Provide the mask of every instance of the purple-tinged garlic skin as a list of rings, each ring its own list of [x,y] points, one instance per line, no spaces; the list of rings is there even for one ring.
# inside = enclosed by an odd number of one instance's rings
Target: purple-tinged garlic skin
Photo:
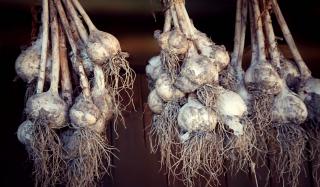
[[[158,40],[158,43],[161,49],[163,50],[167,50],[172,53],[179,55],[183,55],[184,54],[188,51],[189,47],[189,42],[188,40],[182,32],[176,29],[171,31],[165,32],[163,33],[158,36],[156,36]]]
[[[40,116],[45,114],[45,119],[47,120],[48,124],[51,128],[61,128],[65,126],[66,125],[67,117],[67,113],[68,107],[66,103],[58,96],[49,91],[43,93],[34,95],[29,98],[26,104],[25,112],[27,113],[29,117],[36,120],[44,116]]]
[[[164,71],[161,65],[162,65],[161,59],[160,55],[156,56],[155,56],[150,59],[147,66],[146,67],[146,72],[147,76],[151,78],[153,80],[157,80],[158,78]]]
[[[269,93],[270,94],[277,94],[281,91],[283,86],[281,78],[271,65],[270,63],[264,62],[257,62],[259,63],[255,63],[249,67],[245,74],[245,78],[244,76],[246,86],[252,87],[257,90]]]
[[[179,112],[178,117],[178,125],[183,129],[189,132],[199,131],[204,132],[208,132],[214,130],[216,126],[217,122],[217,117],[214,111],[207,107],[206,107],[200,103],[197,99],[191,98],[189,96],[188,101],[185,105],[183,105]]]
[[[310,94],[315,93],[313,94],[320,95],[320,79],[312,78],[311,78],[306,81],[299,87],[298,92],[299,95],[302,100],[310,100]]]
[[[156,114],[161,114],[162,110],[163,112],[164,106],[164,102],[161,98],[157,93],[155,89],[151,91],[148,96],[148,105],[151,111]]]
[[[91,60],[88,55],[87,51],[84,49],[82,49],[80,53],[81,58],[82,60],[82,64],[87,75],[90,75],[93,71],[93,64]],[[78,69],[77,72],[78,74]]]
[[[88,55],[92,61],[92,62],[96,64],[101,65],[105,63],[111,58],[120,52],[121,52],[121,47],[119,42],[116,37],[108,33],[101,31],[95,30],[97,31],[92,31],[89,36],[88,43],[87,41],[86,47]]]
[[[272,118],[273,122],[278,123],[285,123],[302,124],[306,119],[308,115],[308,112],[306,107],[303,101],[294,93],[287,88],[284,88],[282,92],[275,97],[272,109]]]
[[[41,41],[39,38],[38,40],[25,50],[19,55],[15,62],[15,70],[18,76],[24,81],[28,83],[32,82],[38,75],[39,69],[40,60],[41,46]]]
[[[315,121],[320,122],[320,79],[313,78],[309,78],[308,80],[302,83],[300,83],[300,87],[298,89],[298,94],[301,99],[302,99],[307,106],[308,108],[309,118]]]
[[[178,89],[173,86],[174,81],[171,78],[167,73],[164,73],[160,75],[156,82],[155,87],[156,90],[158,95],[166,102],[178,99],[184,97],[185,94]]]
[[[101,115],[100,111],[97,107],[97,106],[93,104],[91,100],[88,100],[82,97],[84,96],[81,95],[77,97],[75,103],[71,108],[69,112],[69,116],[72,123],[81,126],[91,126],[95,124]]]
[[[33,134],[34,124],[29,120],[25,120],[18,128],[17,133],[17,137],[19,141],[23,144],[27,146],[30,145],[33,140]]]
[[[285,78],[286,83],[290,89],[293,88],[295,89],[298,85],[300,80],[300,73],[296,65],[292,63],[295,63],[283,57],[281,59],[281,68],[283,75],[284,80]]]

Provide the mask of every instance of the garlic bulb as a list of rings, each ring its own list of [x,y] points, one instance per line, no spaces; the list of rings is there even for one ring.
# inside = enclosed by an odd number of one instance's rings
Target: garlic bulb
[[[33,123],[29,120],[24,121],[22,124],[21,123],[17,131],[17,135],[18,139],[22,144],[26,145],[30,145],[30,144],[33,140]]]
[[[209,38],[203,33],[199,31],[196,31],[196,35],[195,36],[194,41],[199,49],[200,53],[205,56],[215,61],[213,62],[217,65],[218,69],[219,72],[227,66],[230,62],[230,57],[227,51],[224,46],[221,46],[217,45]]]
[[[152,112],[157,113],[155,114],[160,114],[164,108],[164,102],[158,94],[157,94],[156,90],[152,90],[149,94],[148,99],[148,105]]]
[[[256,63],[251,63],[251,64],[248,70],[246,71],[245,76],[245,83],[247,87],[252,87],[257,90],[267,92],[271,94],[275,94],[279,93],[282,89],[283,85],[282,86],[282,81],[279,75],[278,74],[270,64],[266,62],[260,62]]]
[[[156,82],[155,88],[157,92],[158,95],[165,101],[170,101],[184,97],[184,93],[182,92],[178,89],[173,86],[173,81],[170,76],[166,73],[162,73],[164,74],[161,74]]]
[[[219,118],[220,118],[223,123],[227,125],[230,129],[232,129],[235,135],[242,135],[243,133],[243,124],[240,123],[240,120],[247,111],[247,107],[244,101],[239,94],[236,93],[232,91],[227,90],[221,87],[218,87],[216,93],[216,106]]]
[[[180,30],[176,29],[174,29],[174,30],[162,33],[157,38],[161,49],[166,50],[169,52],[179,55],[185,54],[188,51],[189,45],[188,39],[185,36]]]
[[[100,65],[105,63],[112,57],[121,52],[121,49],[120,44],[116,37],[108,33],[102,31],[96,30],[92,30],[90,33],[86,47],[88,55],[92,61],[92,62]]]
[[[214,111],[208,108],[203,105],[196,99],[191,96],[189,96],[188,101],[185,105],[183,105],[179,112],[178,117],[178,125],[183,129],[190,132],[195,131],[201,131],[206,132],[214,130],[216,126],[217,122],[217,117]]]
[[[20,54],[16,60],[15,65],[15,69],[18,76],[26,82],[29,83],[33,81],[38,75],[39,70],[40,58],[41,48],[41,44],[42,40],[38,38],[38,40],[33,43],[33,44]]]
[[[183,76],[187,77],[190,81],[198,85],[202,85],[206,83],[209,83],[218,81],[218,74],[217,67],[215,64],[214,65],[210,59],[204,56],[200,55],[195,55],[191,57],[186,59],[185,60],[182,66],[180,74]]]
[[[161,59],[160,55],[156,56],[155,56],[150,59],[147,66],[146,67],[146,72],[147,76],[151,78],[153,80],[159,79],[157,78],[162,74],[164,70],[163,70],[161,65],[162,63],[161,64]]]
[[[309,78],[308,80],[300,84],[301,85],[298,89],[298,93],[300,98],[306,103],[308,108],[309,118],[315,121],[320,121],[320,79],[313,78]]]
[[[58,96],[49,91],[43,93],[34,95],[29,98],[26,104],[25,112],[26,110],[26,112],[31,118],[36,119],[44,115],[47,121],[48,121],[48,125],[52,128],[60,128],[64,126],[67,119],[67,110],[68,108],[65,102]]]
[[[185,93],[189,93],[194,92],[197,88],[201,87],[200,86],[192,82],[187,78],[181,75],[179,75],[176,79],[174,83],[174,86],[180,90]]]
[[[274,122],[279,123],[289,123],[300,124],[302,123],[306,120],[308,113],[307,109],[304,103],[296,94],[291,91],[286,87],[275,97],[272,109],[272,118]]]
[[[300,73],[297,67],[292,63],[295,63],[283,57],[281,59],[281,68],[283,75],[284,80],[285,78],[286,84],[287,84],[289,88],[296,88],[299,82]]]
[[[71,108],[69,112],[69,115],[71,122],[80,126],[91,126],[95,124],[99,118],[101,114],[100,115],[100,110],[98,109],[96,105],[93,104],[93,102],[87,99],[86,99],[81,95],[77,97],[75,103]]]

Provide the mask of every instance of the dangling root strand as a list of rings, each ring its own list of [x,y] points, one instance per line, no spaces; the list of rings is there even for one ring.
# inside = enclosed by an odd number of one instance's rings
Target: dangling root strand
[[[174,171],[175,175],[180,176],[181,179],[186,186],[194,186],[194,180],[199,177],[203,177],[207,182],[208,185],[212,185],[219,184],[218,178],[223,172],[223,136],[217,133],[213,132],[196,132],[192,134],[190,139],[182,143],[180,147],[178,155],[179,159],[174,166]],[[201,173],[204,173],[209,176],[205,176]]]
[[[30,149],[28,149],[30,157],[34,162],[35,186],[53,186],[58,183],[61,182],[61,178],[62,172],[65,166],[63,159],[62,144],[56,132],[51,128],[49,126],[48,120],[45,118],[46,114],[42,114],[41,110],[39,119],[35,120],[34,122],[33,139],[36,141],[31,141]]]
[[[270,132],[270,136],[268,138],[271,145],[269,153],[271,156],[271,161],[274,165],[277,172],[275,176],[278,181],[282,180],[280,179],[287,179],[288,183],[292,186],[298,186],[298,179],[301,169],[301,167],[305,159],[304,155],[304,151],[306,144],[307,137],[304,130],[301,126],[293,124],[272,124],[274,133]],[[289,175],[286,178],[285,175]]]
[[[67,186],[74,187],[78,186],[82,186],[86,187],[95,186],[100,179],[107,173],[109,174],[109,170],[112,166],[111,161],[112,152],[115,148],[108,145],[105,137],[98,133],[88,127],[72,127],[76,129],[75,130],[73,136],[76,137],[75,145],[74,146],[75,148],[73,153],[66,153],[73,156],[67,160],[68,167],[66,173],[67,179]]]
[[[176,140],[179,133],[178,130],[177,118],[179,110],[181,107],[178,102],[170,102],[166,104],[166,105],[163,111],[160,115],[154,115],[153,120],[150,131],[150,142],[151,152],[154,153],[159,150],[161,154],[161,166],[165,166],[165,167],[169,175],[175,174],[172,172],[172,162],[177,159],[175,152],[175,147],[180,143]]]

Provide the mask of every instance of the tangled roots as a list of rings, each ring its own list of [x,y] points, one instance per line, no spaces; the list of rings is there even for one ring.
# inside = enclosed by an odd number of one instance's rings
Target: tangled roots
[[[262,161],[261,165],[265,165],[266,158],[268,150],[267,141],[268,135],[271,128],[271,120],[272,122],[271,110],[274,98],[274,96],[264,92],[254,90],[249,88],[250,93],[252,96],[251,104],[249,113],[249,117],[250,121],[254,124],[254,128],[255,128],[257,145],[255,153],[256,157],[255,160],[259,160]]]
[[[241,121],[241,122],[244,126],[244,132],[242,135],[236,136],[232,134],[226,136],[225,151],[225,156],[228,161],[229,159],[230,166],[230,170],[235,172],[235,174],[242,170],[242,171],[246,171],[248,166],[252,161],[252,157],[255,152],[257,151],[256,148],[257,144],[256,135],[255,129],[251,121],[246,117],[244,117]]]
[[[51,128],[49,126],[48,122],[44,116],[40,113],[40,118],[34,121],[33,138],[34,141],[31,141],[31,144],[28,150],[30,158],[34,161],[35,186],[53,186],[61,181],[61,177],[63,169],[65,165],[63,158],[62,144],[57,133]]]
[[[179,62],[180,60],[178,56],[174,53],[170,51],[166,50],[162,50],[160,54],[161,55],[161,59],[162,65],[166,71],[167,72],[168,72],[172,79],[173,81],[176,77],[176,76],[180,70],[180,66]]]
[[[312,163],[312,173],[314,181],[317,187],[320,183],[320,177],[317,171],[319,170],[320,166],[320,129],[319,124],[314,123],[316,122],[308,121],[305,125],[305,127],[306,133],[308,137],[308,141],[309,145],[308,150],[310,157],[311,158],[309,158]]]
[[[161,166],[165,166],[168,173],[173,175],[172,170],[172,161],[176,159],[176,156],[174,152],[175,147],[178,143],[177,138],[179,132],[178,131],[177,118],[180,107],[181,109],[179,102],[170,102],[166,104],[166,105],[163,111],[160,115],[154,115],[149,137],[150,141],[151,152],[154,153],[159,150],[161,154]]]
[[[207,107],[211,108],[212,110],[216,112],[216,92],[217,92],[213,85],[207,84],[199,88],[196,92],[197,97],[200,102]]]
[[[186,186],[194,186],[194,180],[199,177],[203,177],[207,182],[208,185],[215,184],[219,183],[218,177],[223,173],[223,138],[220,134],[213,132],[196,132],[191,134],[191,138],[181,144],[178,154],[178,159],[173,168],[174,168],[175,175],[179,176],[183,182]],[[206,173],[205,177],[202,173]]]
[[[226,89],[236,92],[237,91],[239,82],[237,80],[235,75],[235,71],[233,67],[230,65],[229,64],[228,68],[223,69],[219,74],[219,84]]]
[[[136,75],[133,69],[129,66],[129,62],[125,59],[128,57],[128,53],[120,52],[109,60],[108,62],[103,65],[103,67],[106,77],[110,78],[111,81],[112,79],[110,86],[114,89],[118,91],[120,91],[124,89],[132,89]]]
[[[111,164],[111,160],[112,150],[116,149],[106,144],[106,138],[88,127],[75,127],[74,132],[70,139],[71,144],[69,145],[70,149],[67,149],[66,158],[68,167],[66,173],[66,180],[67,186],[74,187],[78,186],[82,186],[86,187],[95,186],[99,180],[103,177],[105,173],[109,173],[109,169],[112,165]]]
[[[116,122],[119,116],[121,123],[124,124],[124,119],[121,114],[126,108],[128,106],[133,103],[133,90],[132,92],[136,75],[133,69],[129,66],[129,62],[125,59],[128,57],[128,53],[120,52],[114,56],[106,63],[102,67],[106,78],[107,84],[110,88],[110,90],[115,106],[113,107],[114,111],[115,120]],[[121,104],[125,97],[128,97],[129,101],[125,105]],[[122,95],[120,94],[124,94],[124,97]]]
[[[285,175],[288,175],[287,180],[291,186],[298,186],[298,179],[301,169],[301,165],[303,164],[304,160],[303,152],[305,148],[307,138],[304,130],[301,126],[293,124],[273,124],[273,130],[272,128],[273,133],[269,133],[273,136],[268,138],[271,145],[269,149],[270,149],[271,162],[274,164],[276,173],[276,179],[279,181],[285,178]]]

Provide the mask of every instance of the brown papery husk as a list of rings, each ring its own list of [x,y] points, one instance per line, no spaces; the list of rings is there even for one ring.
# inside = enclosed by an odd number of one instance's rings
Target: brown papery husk
[[[30,158],[34,161],[34,170],[33,172],[35,176],[35,186],[53,186],[60,182],[61,182],[61,177],[63,173],[63,168],[65,168],[65,162],[63,161],[63,157],[62,144],[56,131],[50,127],[49,127],[47,119],[44,117],[47,115],[41,115],[38,119],[33,121],[34,125],[33,126],[33,139],[36,141],[31,141],[28,149]]]
[[[111,158],[112,154],[114,148],[106,143],[107,140],[104,135],[97,132],[89,127],[84,126],[80,127],[71,125],[71,130],[73,131],[71,136],[65,138],[64,146],[65,154],[65,159],[67,163],[67,167],[65,179],[66,184],[71,187],[82,186],[88,187],[97,185],[97,184],[105,174],[110,172],[109,170],[111,166]]]
[[[173,166],[174,175],[178,177],[185,185],[190,187],[195,185],[195,179],[200,178],[206,179],[207,185],[212,186],[219,184],[219,180],[218,178],[223,172],[223,159],[224,149],[223,145],[224,137],[223,130],[218,129],[224,127],[217,124],[216,131],[206,132],[192,132],[190,139],[180,144],[178,150],[178,159]],[[205,176],[201,174],[205,172]]]
[[[177,121],[178,114],[181,107],[180,103],[175,101],[170,102],[166,103],[164,109],[160,115],[154,115],[149,135],[151,151],[153,154],[160,150],[161,157],[160,162],[162,167],[164,166],[166,171],[170,177],[172,174],[175,178],[174,172],[172,170],[173,165],[177,159],[177,155],[176,155],[175,151],[179,142],[177,139],[179,132]]]
[[[292,124],[272,124],[272,128],[270,128],[268,139],[270,145],[269,150],[271,164],[275,167],[275,172],[273,177],[279,182],[283,179],[288,182],[291,186],[298,186],[298,180],[302,165],[306,158],[304,157],[303,152],[305,148],[307,140],[307,137],[303,128],[299,125],[290,123]]]

